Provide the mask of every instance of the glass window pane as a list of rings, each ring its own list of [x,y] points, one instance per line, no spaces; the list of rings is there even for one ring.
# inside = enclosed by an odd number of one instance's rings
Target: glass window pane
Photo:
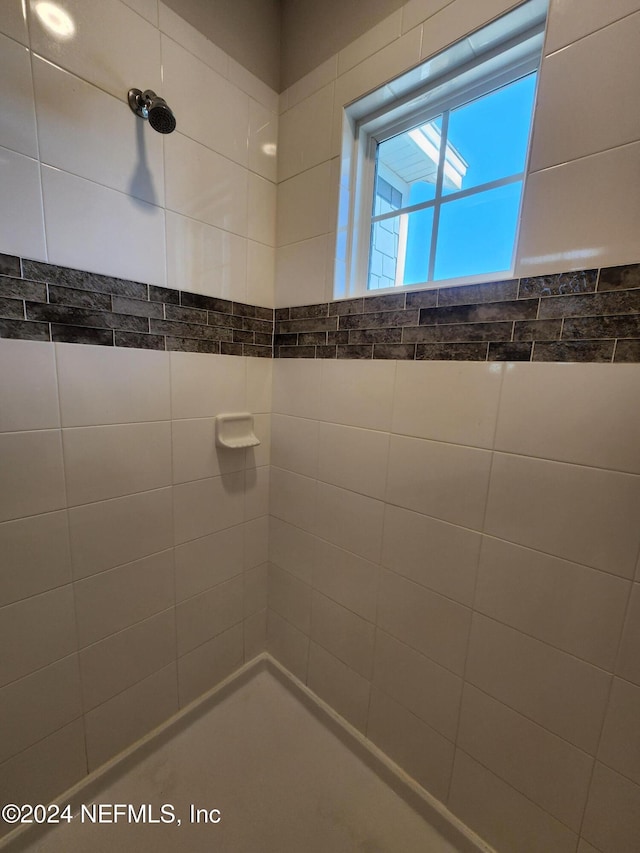
[[[435,197],[435,190],[440,152],[442,116],[378,144],[377,148],[376,177],[373,211],[375,216],[408,206],[431,200]]]
[[[433,207],[408,214],[402,214],[372,223],[368,286],[369,290],[426,282],[428,278],[429,258],[434,213]]]
[[[511,268],[522,186],[520,181],[508,185],[445,203],[441,206],[437,242],[434,279],[438,280],[505,271]]]
[[[524,172],[535,89],[536,74],[533,73],[454,110],[450,113],[443,191],[447,194],[519,173]]]

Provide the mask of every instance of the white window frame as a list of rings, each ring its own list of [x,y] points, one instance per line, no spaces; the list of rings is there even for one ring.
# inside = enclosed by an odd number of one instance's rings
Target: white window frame
[[[401,286],[403,290],[425,289],[490,281],[513,276],[520,220],[519,212],[510,270],[407,285],[397,283],[393,288],[368,289],[369,261],[377,144],[385,140],[540,69],[548,0],[529,0],[522,5],[408,72],[348,106],[344,110],[343,135],[334,286],[335,299],[392,292]],[[523,172],[517,176],[483,185],[483,191],[522,179],[521,206],[530,151],[532,120]],[[446,194],[446,200],[465,197],[479,192],[477,187]],[[415,205],[416,210],[432,207],[438,209],[443,202],[437,198],[433,201]]]

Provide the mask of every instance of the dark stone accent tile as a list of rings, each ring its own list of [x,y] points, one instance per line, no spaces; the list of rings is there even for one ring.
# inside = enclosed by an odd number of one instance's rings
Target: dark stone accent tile
[[[207,311],[200,309],[171,305],[165,305],[165,319],[194,324],[201,324],[206,325],[208,317]]]
[[[317,304],[302,306],[293,306],[289,308],[290,315],[290,319],[314,318],[327,317],[328,315],[328,303],[320,303],[322,304]]]
[[[315,352],[316,348],[312,346],[301,347],[297,346],[278,346],[276,357],[283,358],[315,358]]]
[[[367,313],[358,315],[354,314],[340,317],[340,329],[359,329],[393,327],[399,327],[418,324],[419,309],[413,309],[411,310],[404,310],[375,313]]]
[[[226,342],[220,342],[220,353],[228,355],[242,356],[242,344],[238,344]]]
[[[149,285],[149,301],[170,304],[180,304],[180,291],[172,288],[167,288],[153,285]]]
[[[273,358],[273,347],[259,346],[247,344],[243,344],[243,355],[252,357],[269,358]]]
[[[293,346],[297,345],[298,341],[298,334],[275,334],[273,339],[274,343],[274,346]]]
[[[384,328],[382,329],[375,329],[353,330],[349,331],[349,344],[397,344],[401,342],[402,338],[402,328]]]
[[[508,301],[518,299],[518,279],[512,279],[495,282],[488,282],[471,285],[463,285],[439,288],[437,292],[437,306],[451,306]]]
[[[334,331],[337,327],[338,318],[334,315],[333,317],[313,318],[305,319],[280,321],[277,329],[277,333],[298,332],[327,331]]]
[[[221,349],[221,345],[220,341],[201,340],[175,336],[166,336],[166,351],[190,352],[219,354]]]
[[[0,338],[5,338],[31,340],[50,341],[50,328],[48,323],[31,322],[22,320],[8,320],[0,319]]]
[[[513,324],[509,322],[496,322],[494,323],[466,323],[443,325],[424,326],[407,328],[403,330],[403,343],[445,342],[486,341],[511,341]]]
[[[8,319],[25,319],[24,301],[20,299],[0,298],[0,317]]]
[[[232,339],[234,343],[248,343],[253,344],[255,341],[254,332],[250,331],[240,330],[234,330]]]
[[[47,302],[47,285],[43,283],[28,281],[23,279],[5,276],[0,276],[0,296],[5,297],[13,297],[32,301]]]
[[[33,261],[23,260],[23,274],[25,278],[42,281],[83,290],[88,290],[115,295],[121,295],[144,300],[148,299],[148,286],[142,283],[125,280],[109,276]]]
[[[237,316],[253,318],[257,317],[256,316],[256,306],[244,303],[236,302],[232,302],[232,313]]]
[[[208,325],[218,327],[224,327],[232,329],[243,329],[243,318],[232,315],[233,314],[220,313],[209,311],[208,314]]]
[[[555,319],[551,320],[542,320],[516,321],[514,328],[514,340],[519,341],[525,341],[546,340],[551,341],[560,339],[562,323],[562,319]]]
[[[429,289],[431,290],[417,291],[406,294],[406,309],[417,308],[425,308],[434,307],[437,305],[438,295],[438,289]]]
[[[0,253],[0,275],[4,275],[13,276],[18,278],[21,276],[20,257],[12,256]]]
[[[165,337],[160,335],[155,335],[115,331],[115,346],[165,351]]]
[[[493,342],[489,343],[488,358],[489,361],[530,361],[533,346],[532,342],[517,341],[519,342]]]
[[[273,344],[273,334],[267,333],[254,332],[254,340],[257,345],[272,346]]]
[[[112,305],[112,295],[88,291],[48,284],[48,303],[84,308],[109,311],[114,310],[121,310]],[[125,311],[121,313],[135,313]]]
[[[189,338],[202,340],[217,341],[223,340],[228,341],[232,341],[232,330],[202,325],[182,323],[173,321],[161,320],[152,319],[150,321],[150,329],[151,333],[168,335],[177,338]]]
[[[256,314],[256,319],[265,320],[273,324],[274,320],[274,309],[260,306],[255,306]]]
[[[416,347],[416,360],[447,360],[484,361],[487,359],[488,343],[436,343],[432,344],[418,344]]]
[[[364,298],[354,298],[356,299],[341,300],[333,302],[329,304],[329,316],[337,315],[340,316],[350,314],[359,314],[364,313]]]
[[[614,339],[605,341],[535,342],[534,347],[532,361],[537,362],[611,362],[615,343]]]
[[[110,346],[114,346],[114,331],[101,328],[93,328],[81,326],[51,324],[51,340],[55,342],[60,342],[95,345]]]
[[[316,346],[316,358],[321,359],[337,359],[337,349],[336,345],[327,345],[325,346]]]
[[[26,302],[27,318],[61,324],[68,324],[74,326],[85,326],[93,328],[114,329],[139,332],[149,332],[149,319],[111,312],[95,311],[73,307]]]
[[[134,300],[127,297],[115,296],[111,297],[114,311],[120,313],[151,318],[164,319],[164,304],[157,302],[153,302],[138,300]]]
[[[597,269],[533,277],[521,278],[518,297],[521,299],[533,296],[550,296],[595,292],[598,273]]]
[[[577,296],[543,298],[540,302],[539,318],[578,317],[589,317],[606,315],[627,314],[640,312],[640,289],[625,291],[615,291]]]
[[[327,333],[327,344],[331,345],[348,344],[349,342],[349,330],[343,330],[341,331],[331,331]]]
[[[373,357],[377,359],[414,360],[416,352],[416,345],[406,344],[374,344],[374,348]]]
[[[640,362],[640,340],[618,340],[615,347],[614,362],[619,363],[635,363]]]
[[[255,318],[245,318],[242,319],[243,329],[256,332],[272,334],[273,332],[274,324],[270,321],[266,321]]]
[[[478,323],[498,321],[521,320],[536,319],[538,307],[538,299],[487,303],[433,308],[420,310],[419,325],[430,325],[460,323]]]
[[[280,320],[285,320],[290,319],[289,307],[285,308],[279,308],[275,309],[274,314],[274,321],[277,322]]]
[[[231,301],[199,294],[182,291],[180,293],[180,303],[183,307],[194,308],[231,315],[233,312],[233,304]]]
[[[373,359],[373,345],[337,345],[337,359]]]
[[[623,315],[569,319],[565,319],[563,327],[562,340],[582,339],[617,338],[640,338],[640,314],[636,315]]]
[[[327,332],[301,332],[298,336],[298,344],[301,346],[306,346],[327,345]]]
[[[406,293],[402,292],[401,293],[376,296],[368,296],[364,298],[363,313],[405,310]]]
[[[632,289],[640,287],[640,264],[634,264],[632,265],[618,266],[601,269],[597,288],[598,292],[616,290]]]

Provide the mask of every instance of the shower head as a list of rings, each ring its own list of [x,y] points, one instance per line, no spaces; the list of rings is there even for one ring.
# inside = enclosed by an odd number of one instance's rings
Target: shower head
[[[148,119],[152,128],[160,133],[167,134],[173,132],[176,127],[176,118],[164,99],[157,95],[151,90],[142,91],[134,88],[128,91],[128,102],[131,110],[144,119]]]

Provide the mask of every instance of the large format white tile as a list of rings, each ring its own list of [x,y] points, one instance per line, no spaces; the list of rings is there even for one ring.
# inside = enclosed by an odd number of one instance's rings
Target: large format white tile
[[[59,430],[43,430],[34,432],[0,433],[0,481],[3,487],[0,493],[0,520],[7,520],[56,510],[65,507],[65,487],[63,467],[61,434]]]
[[[246,292],[246,302],[266,307],[273,307],[275,290],[275,261],[276,253],[274,248],[255,241],[247,240],[247,249]]]
[[[4,148],[0,148],[0,179],[3,189],[0,205],[0,252],[47,261],[47,256],[44,231],[42,192],[39,167],[37,161]]]
[[[135,349],[92,346],[60,343],[55,345],[60,397],[60,407],[63,427],[73,427],[164,420],[170,420],[169,354]]]
[[[386,505],[385,512],[382,558],[383,565],[427,588],[467,605],[472,606],[481,540],[479,533],[391,505]]]
[[[389,446],[389,437],[388,433],[343,426],[337,424],[319,423],[318,479],[326,483],[334,485],[375,498],[384,499],[386,481]]]
[[[23,44],[28,45],[29,42],[28,37],[25,13],[25,8],[22,0],[5,0],[3,7],[3,13],[0,19],[0,31]]]
[[[327,233],[328,229],[330,194],[331,163],[325,162],[279,184],[277,196],[277,245],[281,246],[318,236]]]
[[[338,55],[338,74],[342,74],[379,50],[400,36],[402,28],[402,21],[406,6],[405,9],[398,9],[371,28],[340,51]]]
[[[3,86],[0,102],[3,118],[0,130],[0,145],[31,157],[37,157],[38,148],[36,134],[34,96],[29,52],[27,48],[4,36],[0,36],[0,74],[3,80]]]
[[[31,47],[35,52],[119,98],[124,98],[131,87],[151,89],[162,95],[160,67],[160,35],[157,29],[118,0],[106,0],[98,4],[88,3],[83,0],[65,0],[64,11],[70,20],[71,36],[60,36],[47,29],[37,13],[38,0],[29,0]]]
[[[635,853],[640,832],[640,787],[625,777],[617,773],[600,763],[596,762],[592,783],[582,829],[583,836],[595,845],[603,853]]]
[[[235,86],[259,102],[268,109],[273,112],[277,111],[279,99],[278,93],[237,61],[230,57],[229,58],[228,80]]]
[[[228,57],[226,53],[160,0],[158,4],[159,20],[159,26],[161,31],[221,75],[226,77],[228,72]]]
[[[388,502],[479,531],[483,522],[491,462],[491,455],[489,451],[426,440],[392,436],[390,446],[387,497]]]
[[[376,564],[323,540],[316,539],[313,557],[312,586],[326,596],[367,620],[375,621],[377,600],[379,568]]]
[[[545,59],[540,76],[530,164],[530,170],[535,171],[622,145],[640,139],[640,118],[633,108],[635,83],[640,73],[640,61],[635,47],[640,39],[640,14],[636,14],[601,30]],[[607,57],[604,67],[592,61],[594,56]],[[616,97],[611,97],[612,88]]]
[[[323,699],[345,719],[362,732],[366,729],[369,704],[370,685],[368,681],[340,660],[313,641],[310,645],[308,687]]]
[[[495,453],[493,463],[487,508],[485,531],[491,535],[628,578],[633,576],[640,537],[637,520],[640,515],[640,479],[633,475],[500,453]]]
[[[176,601],[182,601],[232,578],[241,573],[243,569],[243,555],[244,533],[242,524],[189,542],[176,547],[175,552],[176,580]]]
[[[181,353],[173,352],[171,356],[171,375],[172,415],[173,419],[192,418],[210,418],[225,412],[238,412],[246,410],[246,381],[247,369],[244,359],[232,356],[214,356],[196,353]]]
[[[466,754],[457,749],[448,804],[451,810],[471,828],[498,850],[511,850],[521,853],[574,853],[577,841],[576,834],[567,827]]]
[[[270,514],[290,524],[295,525],[309,532],[315,531],[317,521],[316,514],[316,481],[312,479],[273,466],[271,470],[270,487]]]
[[[546,51],[549,53],[578,40],[600,29],[617,20],[638,10],[637,0],[612,0],[605,4],[597,0],[555,0],[551,3],[546,41]]]
[[[616,669],[616,673],[640,686],[640,584],[635,583],[632,588],[623,633],[621,639]]]
[[[369,681],[372,675],[373,664],[375,629],[373,623],[365,620],[321,594],[314,591],[312,595],[311,626],[311,639]]]
[[[308,636],[310,632],[311,620],[311,588],[290,573],[281,569],[274,564],[269,564],[268,573],[268,607],[278,614],[299,631]]]
[[[244,514],[244,472],[239,472],[217,477],[205,479],[174,486],[174,532],[176,545],[242,523]]]
[[[271,457],[273,465],[282,468],[310,477],[315,477],[317,473],[318,453],[318,423],[314,420],[286,415],[274,414],[272,418],[272,440]]]
[[[126,424],[109,426],[70,428],[63,430],[66,482],[69,506],[77,505],[160,488],[171,484],[171,428],[168,422]]]
[[[328,160],[331,154],[331,142],[333,103],[333,82],[299,103],[280,116],[278,144],[278,180],[283,181],[310,168]]]
[[[176,115],[182,133],[245,167],[248,161],[249,97],[222,76],[171,39],[162,35],[163,96]]]
[[[245,359],[246,365],[247,397],[246,404],[248,411],[257,414],[270,414],[272,409],[272,395],[273,359],[249,358]]]
[[[251,98],[249,102],[248,166],[252,171],[273,182],[277,180],[278,126],[278,114],[271,111],[257,101]]]
[[[598,753],[599,760],[634,781],[640,785],[640,730],[637,723],[640,718],[640,687],[617,678],[614,681]]]
[[[214,686],[237,669],[243,663],[243,634],[242,625],[237,624],[199,646],[178,659],[178,681],[180,705],[183,707]]]
[[[180,483],[217,476],[243,470],[245,466],[245,454],[243,450],[218,447],[215,442],[215,418],[179,419],[172,423],[172,447],[173,483]]]
[[[156,205],[164,206],[164,177],[162,139],[158,133],[132,113],[124,97],[116,98],[35,55],[33,62],[40,155],[42,162]],[[86,107],[90,103],[100,120],[91,120]]]
[[[511,363],[506,366],[501,398],[495,446],[497,450],[640,474],[640,449],[634,426],[640,417],[640,368],[636,364],[610,366],[602,364],[525,364]]]
[[[482,692],[467,684],[464,688],[457,745],[493,772],[575,831],[579,831],[592,771],[593,759],[585,753],[503,705]]]
[[[524,193],[519,240],[516,257],[516,275],[525,276],[569,270],[637,262],[637,234],[640,229],[640,208],[634,195],[628,191],[630,175],[636,175],[640,167],[640,141],[529,175]]]
[[[155,26],[157,27],[159,23],[158,8],[158,0],[123,0],[128,6]]]
[[[247,236],[248,173],[246,169],[176,131],[165,143],[166,199],[166,208],[241,236]]]
[[[267,562],[269,558],[269,527],[270,519],[266,516],[243,523],[244,537],[244,570],[250,570]]]
[[[205,591],[182,602],[176,606],[176,631],[178,655],[181,656],[240,622],[243,616],[243,577],[236,577]]]
[[[501,384],[502,368],[501,364],[462,362],[401,362],[397,366],[392,426],[393,433],[491,449],[493,442]]]
[[[593,755],[596,748],[608,698],[611,676],[600,669],[481,615],[474,614],[471,631],[465,676],[467,681],[547,729]]]
[[[0,611],[0,631],[3,649],[12,650],[10,655],[4,655],[0,665],[0,685],[6,684],[73,653],[76,648],[76,643],[73,593],[70,584],[4,607]]]
[[[614,576],[499,540],[485,536],[481,553],[474,609],[609,671],[613,669],[629,593],[630,583]]]
[[[309,533],[299,528],[285,522],[272,515],[269,520],[269,560],[280,568],[285,570],[307,583],[311,582],[314,556],[315,538]]]
[[[269,511],[270,485],[270,468],[266,465],[250,468],[245,471],[244,488],[244,520],[247,521],[268,515]]]
[[[322,363],[320,360],[276,359],[273,365],[273,413],[304,418],[317,419],[324,408],[321,404],[318,388],[320,388]]]
[[[167,284],[173,288],[244,303],[247,299],[247,240],[235,234],[167,210],[166,214],[167,232]]]
[[[391,572],[383,571],[381,575],[377,620],[378,626],[386,632],[442,666],[459,675],[463,675],[471,620],[471,610],[415,584]]]
[[[71,581],[71,564],[67,515],[63,510],[0,524],[0,552],[3,556],[3,568],[0,577],[0,607],[63,585]]]
[[[32,341],[1,339],[0,344],[0,396],[2,403],[0,410],[0,432],[55,428],[60,426],[54,347],[48,343]]]
[[[402,8],[402,32],[404,33],[413,28],[432,16],[450,2],[450,0],[409,0]]]
[[[170,487],[74,507],[68,510],[73,570],[74,578],[79,579],[169,548],[173,545],[172,530],[172,495]]]
[[[251,172],[248,175],[248,212],[247,235],[252,240],[271,247],[275,246],[276,204],[276,185],[270,181]]]
[[[170,608],[174,601],[174,564],[172,551],[168,550],[76,582],[74,586],[79,645],[83,648]]]
[[[335,361],[327,360],[322,362],[322,384],[320,398],[320,420],[375,430],[389,430],[391,424],[393,391],[395,375],[395,363],[381,360],[361,361]]]
[[[282,307],[311,304],[324,301],[326,276],[329,263],[329,251],[330,239],[328,234],[277,248],[276,254],[276,305]]]
[[[378,500],[327,484],[319,482],[317,487],[316,532],[322,538],[372,562],[378,562],[380,558],[384,505],[382,501]]]
[[[42,174],[46,231],[49,261],[55,264],[164,286],[166,280],[164,224],[164,211],[158,207],[49,166],[42,166]],[[152,250],[141,250],[141,246],[152,247]],[[113,251],[114,244],[119,250]]]

